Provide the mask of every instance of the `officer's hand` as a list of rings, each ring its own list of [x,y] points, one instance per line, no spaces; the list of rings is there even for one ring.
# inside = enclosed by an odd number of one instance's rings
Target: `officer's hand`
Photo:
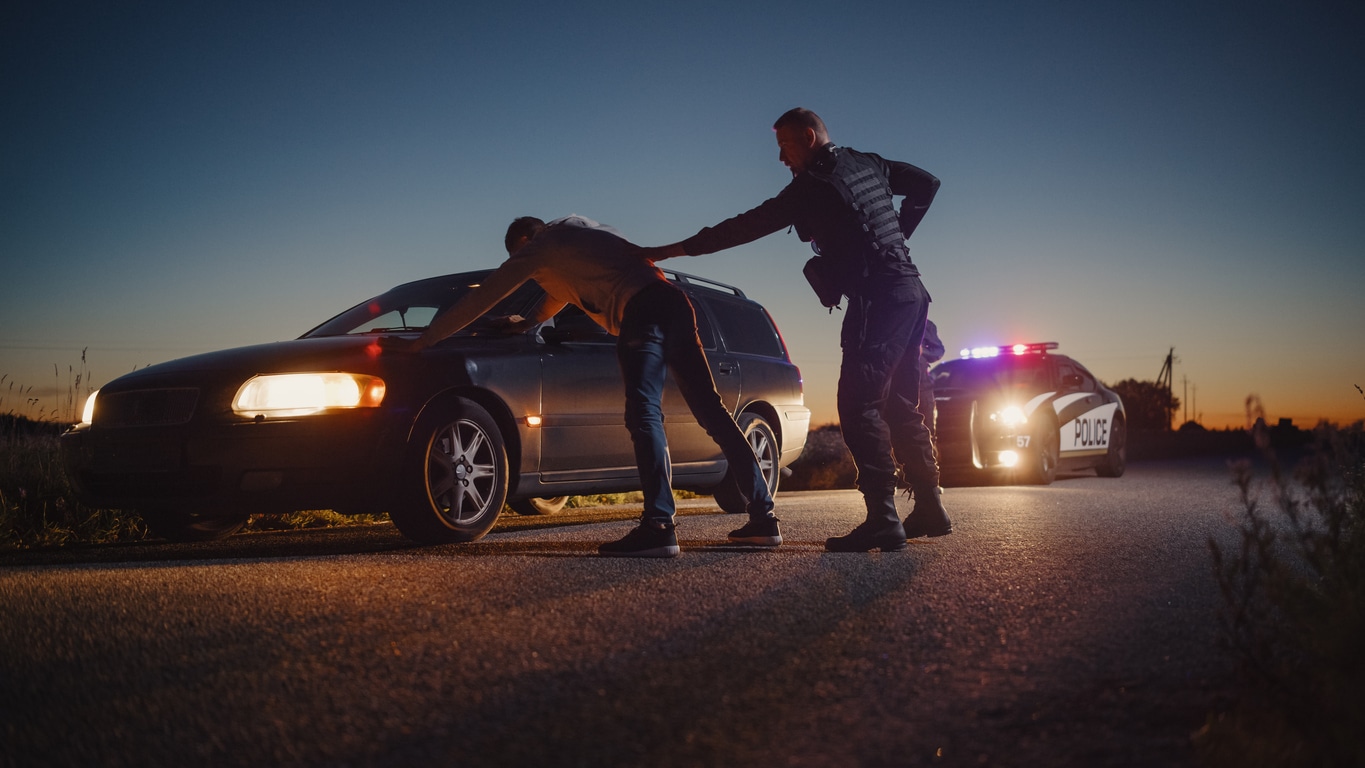
[[[496,318],[493,323],[494,326],[499,332],[511,335],[525,332],[537,324],[533,321],[518,315],[510,315]]]
[[[652,247],[643,247],[637,250],[637,255],[651,264],[664,259],[685,255],[681,246],[677,244]]]

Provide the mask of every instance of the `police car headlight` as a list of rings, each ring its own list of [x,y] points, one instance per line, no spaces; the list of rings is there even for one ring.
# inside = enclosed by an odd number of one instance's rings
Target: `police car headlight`
[[[305,373],[255,376],[240,387],[233,401],[233,411],[239,415],[250,417],[277,417],[300,416],[320,412],[328,409],[378,407],[384,398],[386,386],[381,379],[366,374],[330,373]]]
[[[1019,462],[1019,455],[1014,451],[1006,450],[999,453],[998,458],[1001,465],[1007,468],[1011,468],[1017,466]]]
[[[1026,423],[1027,419],[1022,409],[1016,406],[1010,406],[992,415],[992,419],[1005,426],[1012,427],[1021,425]]]

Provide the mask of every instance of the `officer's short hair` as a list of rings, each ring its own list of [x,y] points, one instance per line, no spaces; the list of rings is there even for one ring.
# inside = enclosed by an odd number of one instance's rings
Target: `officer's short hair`
[[[545,227],[545,222],[539,218],[527,216],[515,219],[509,226],[504,239],[504,245],[509,254],[513,253],[514,244],[523,237],[529,240],[537,236]]]
[[[779,117],[773,126],[774,130],[790,127],[794,127],[803,130],[807,128],[813,129],[818,136],[828,136],[827,129],[822,119],[814,112],[808,109],[798,107],[789,110]]]

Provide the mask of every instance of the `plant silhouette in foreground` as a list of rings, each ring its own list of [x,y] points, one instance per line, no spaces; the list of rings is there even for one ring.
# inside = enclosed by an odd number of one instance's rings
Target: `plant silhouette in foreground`
[[[1365,743],[1358,735],[1365,730],[1365,623],[1365,438],[1360,421],[1348,429],[1321,424],[1315,431],[1315,442],[1288,471],[1274,448],[1259,400],[1248,398],[1248,414],[1255,422],[1252,433],[1265,465],[1259,476],[1249,461],[1234,465],[1235,479],[1242,496],[1237,538],[1229,546],[1210,539],[1215,574],[1224,599],[1222,642],[1238,664],[1246,694],[1232,712],[1212,718],[1198,739],[1212,765],[1365,766]]]
[[[146,530],[138,518],[121,514],[113,510],[91,508],[78,503],[62,462],[59,441],[60,425],[6,415],[0,417],[0,549],[135,540],[146,537]]]

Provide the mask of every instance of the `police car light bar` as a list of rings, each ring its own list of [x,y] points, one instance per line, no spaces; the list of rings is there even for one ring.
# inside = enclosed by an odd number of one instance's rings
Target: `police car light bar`
[[[965,348],[960,351],[961,358],[983,358],[996,357],[1002,354],[1022,355],[1032,353],[1040,353],[1059,348],[1058,342],[1042,342],[1041,343],[1019,344],[988,347]]]

